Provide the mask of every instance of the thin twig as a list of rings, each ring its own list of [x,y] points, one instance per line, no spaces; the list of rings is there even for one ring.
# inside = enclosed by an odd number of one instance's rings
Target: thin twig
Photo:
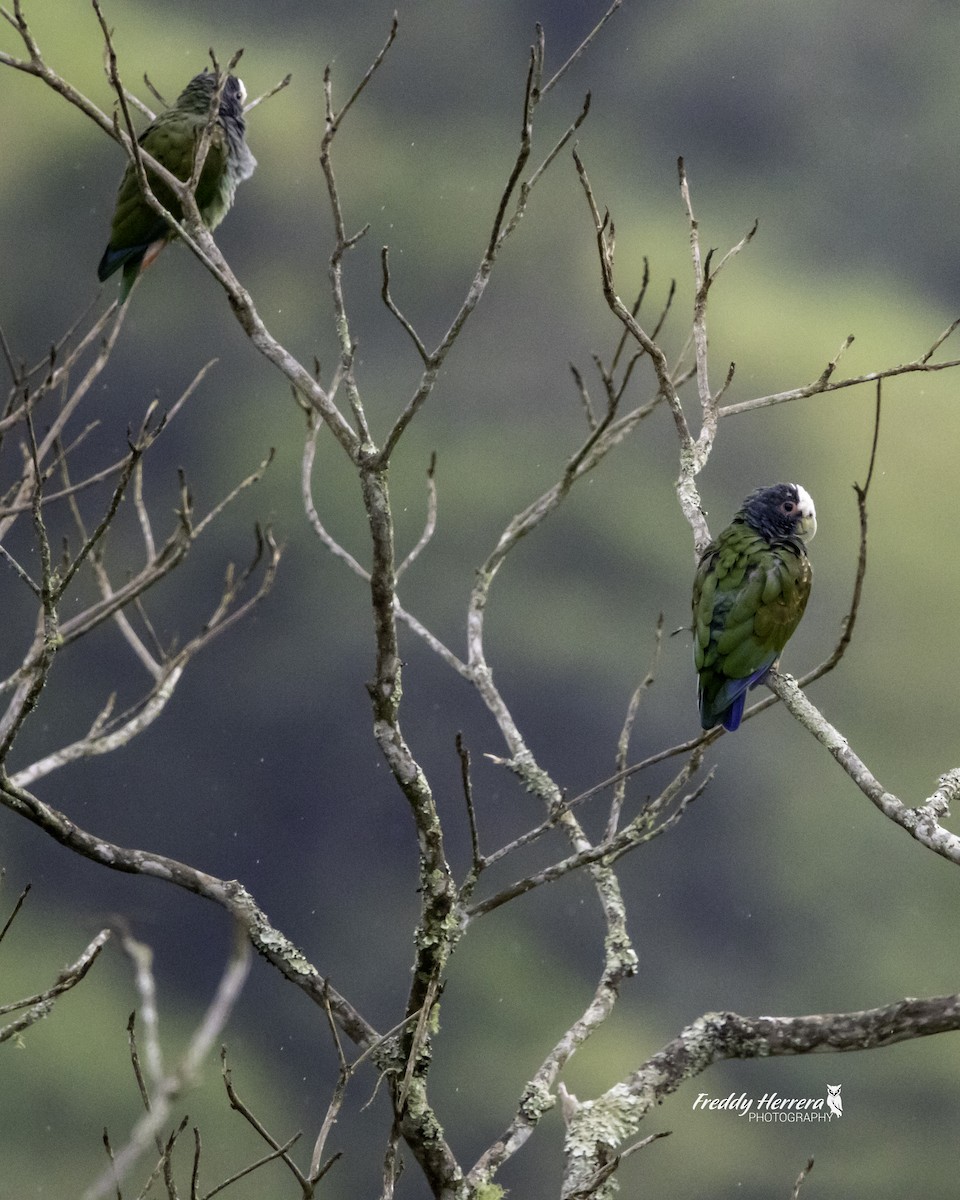
[[[469,906],[465,912],[468,919],[488,914],[509,901],[547,883],[559,880],[571,872],[598,863],[608,866],[640,844],[645,844],[674,827],[689,806],[701,796],[713,777],[712,770],[694,791],[680,797],[681,791],[702,763],[702,753],[697,749],[657,798],[653,800],[627,825],[611,837],[595,845],[590,845],[543,869],[516,881],[492,896]],[[673,804],[677,805],[663,820],[658,822],[661,814]],[[564,807],[564,815],[569,815],[569,808]]]
[[[795,1182],[791,1197],[791,1200],[799,1200],[800,1191],[803,1183],[812,1170],[814,1165],[814,1158],[810,1156],[804,1169],[802,1169]]]
[[[932,373],[960,368],[960,359],[956,359],[933,362],[928,361],[929,351],[918,358],[907,363],[838,380],[824,382],[821,377],[811,384],[723,406],[718,410],[718,417],[722,419],[768,407],[814,396],[852,388],[865,384],[895,378],[905,374],[920,373]]]
[[[381,296],[384,303],[408,335],[424,364],[428,364],[430,357],[425,346],[412,324],[395,304],[390,289],[389,250],[388,246],[384,245],[381,250],[381,261],[382,273]]]
[[[328,111],[328,127],[324,139],[327,143],[336,132],[344,118],[382,64],[397,35],[399,25],[398,14],[394,12],[386,41],[340,110],[336,111],[331,107]]]
[[[289,86],[292,80],[292,74],[288,73],[280,81],[267,91],[254,99],[247,102],[244,107],[244,112],[248,113],[262,103],[268,100]]]
[[[13,910],[0,931],[0,942],[2,942],[14,920],[20,911],[26,898],[30,891],[32,885],[28,883],[24,887],[16,901]]]
[[[617,772],[622,772],[626,765],[628,751],[634,723],[644,694],[654,683],[661,653],[664,618],[662,612],[658,618],[655,635],[655,645],[652,663],[643,679],[637,687],[631,697],[618,741],[616,761]],[[616,833],[625,797],[626,779],[621,779],[615,787],[604,839],[608,842]]]
[[[232,1072],[227,1063],[226,1047],[222,1047],[220,1055],[221,1063],[221,1073],[231,1108],[240,1114],[272,1149],[288,1168],[297,1180],[305,1195],[310,1194],[308,1181],[295,1162],[286,1151],[301,1135],[298,1131],[294,1138],[282,1143],[273,1137],[239,1096],[232,1081]]]
[[[42,992],[22,1000],[9,1003],[0,1007],[0,1015],[24,1009],[28,1010],[14,1021],[0,1029],[0,1043],[5,1041],[49,1015],[56,1000],[83,980],[100,954],[110,935],[110,931],[105,929],[100,931],[85,948],[76,961],[61,970],[53,984]]]
[[[399,564],[396,569],[396,580],[400,579],[401,575],[405,572],[431,540],[436,530],[437,516],[437,490],[435,478],[436,462],[436,452],[432,452],[427,471],[427,513],[424,528],[417,542]]]
[[[594,1200],[603,1186],[619,1168],[625,1158],[634,1153],[645,1148],[656,1141],[671,1135],[671,1131],[659,1131],[641,1139],[624,1150],[614,1155],[601,1165],[587,1181],[573,1191],[565,1193],[565,1200]]]
[[[411,337],[424,363],[424,371],[413,395],[395,421],[379,453],[379,462],[387,463],[403,433],[431,394],[444,361],[485,292],[496,258],[505,241],[517,228],[524,214],[533,188],[586,117],[590,101],[588,95],[579,115],[561,136],[529,179],[521,181],[532,151],[533,139],[533,115],[539,96],[537,89],[542,67],[543,42],[541,29],[536,46],[531,47],[523,100],[523,113],[518,151],[500,196],[486,247],[466,295],[446,331],[432,351],[427,351],[412,326],[389,297],[388,277],[385,272],[382,296],[389,309]],[[507,213],[515,196],[516,202],[512,216],[507,220]]]
[[[149,1096],[150,1087],[158,1088],[164,1077],[163,1057],[159,1039],[159,1018],[156,1000],[156,986],[152,968],[153,949],[146,944],[137,941],[127,932],[122,936],[121,945],[134,967],[134,982],[139,1001],[139,1012],[145,1035],[147,1067],[150,1079],[149,1087],[140,1070],[135,1029],[136,1013],[131,1013],[128,1024],[131,1057],[144,1105],[148,1112],[151,1106]]]
[[[235,1006],[248,975],[252,959],[250,943],[241,926],[235,923],[231,952],[216,990],[199,1025],[194,1030],[175,1070],[162,1078],[147,1099],[148,1110],[135,1127],[126,1146],[116,1155],[109,1171],[98,1179],[84,1194],[84,1200],[100,1200],[114,1185],[118,1177],[122,1179],[167,1121],[173,1102],[185,1087],[194,1081],[215,1040],[220,1036]],[[166,1161],[168,1165],[173,1139],[165,1147]],[[187,1117],[178,1128],[177,1135],[186,1127]]]
[[[274,460],[275,450],[271,447],[267,455],[254,470],[242,480],[215,505],[194,527],[194,537],[199,536],[207,526],[219,517],[227,506],[231,504],[241,492],[251,487],[260,481]]]
[[[339,1067],[337,1082],[313,1148],[308,1175],[310,1181],[315,1184],[328,1170],[339,1154],[335,1155],[325,1163],[322,1162],[325,1145],[342,1107],[347,1085],[352,1073],[347,1063],[333,1013],[329,1001],[329,995],[324,995],[324,1011],[338,1057]]]
[[[251,1174],[267,1164],[285,1156],[301,1137],[302,1133],[298,1132],[284,1143],[247,1166],[233,1174],[204,1194],[202,1200],[211,1200],[216,1195],[223,1191],[242,1178]]]
[[[611,5],[591,31],[586,36],[581,43],[541,89],[541,95],[545,95],[556,85],[566,72],[591,44],[611,17],[622,6],[622,0],[614,0]]]
[[[461,889],[461,897],[464,899],[473,886],[486,864],[480,850],[479,834],[472,787],[470,753],[464,741],[462,733],[458,731],[456,735],[456,748],[460,764],[461,781],[463,789],[470,834],[472,862],[471,871],[468,881]]]

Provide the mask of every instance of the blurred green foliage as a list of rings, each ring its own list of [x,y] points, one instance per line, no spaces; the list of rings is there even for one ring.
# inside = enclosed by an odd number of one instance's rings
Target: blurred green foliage
[[[679,289],[663,342],[675,356],[687,337],[693,285],[674,160],[684,154],[704,244],[726,250],[759,218],[755,242],[725,268],[710,297],[712,383],[736,361],[731,402],[813,381],[852,332],[838,378],[917,358],[957,313],[951,218],[958,189],[956,84],[960,11],[930,0],[914,4],[629,1],[540,109],[535,160],[593,95],[578,148],[617,229],[617,287],[630,298],[650,260],[649,327],[676,277]],[[208,507],[275,446],[276,464],[148,605],[162,637],[188,637],[217,597],[224,561],[248,556],[254,518],[270,520],[286,547],[279,583],[265,605],[197,662],[162,721],[129,749],[46,780],[43,796],[101,836],[157,849],[248,885],[277,923],[375,1024],[388,1029],[402,1013],[417,902],[414,834],[369,737],[370,616],[365,586],[323,552],[304,521],[298,485],[303,420],[283,383],[244,340],[217,288],[183,248],[170,248],[141,283],[94,408],[97,453],[115,455],[155,394],[167,408],[208,358],[220,361],[152,456],[146,485],[158,515],[173,511],[178,464]],[[794,723],[776,708],[714,748],[717,778],[675,831],[620,864],[642,968],[608,1027],[572,1062],[566,1080],[584,1098],[610,1086],[705,1010],[792,1013],[862,1008],[959,987],[951,953],[954,872],[884,822]],[[472,278],[516,150],[527,49],[539,19],[554,67],[577,46],[604,4],[416,0],[399,5],[399,41],[339,135],[334,158],[350,230],[371,224],[346,266],[359,380],[375,435],[381,437],[418,382],[419,359],[379,300],[379,246],[390,244],[395,298],[429,344],[441,337]],[[566,152],[542,182],[429,406],[411,428],[394,462],[392,484],[401,549],[420,536],[430,453],[438,451],[438,534],[400,588],[404,603],[459,653],[472,574],[510,517],[553,482],[585,433],[571,360],[601,402],[591,353],[609,359],[620,332],[603,304],[590,217]],[[677,471],[673,423],[660,407],[505,565],[490,601],[487,651],[535,753],[572,795],[610,773],[623,709],[651,659],[658,613],[669,632],[687,622],[692,551],[671,487]],[[328,378],[336,358],[326,274],[332,229],[318,165],[326,63],[342,102],[386,36],[393,4],[131,1],[107,6],[126,83],[144,97],[143,72],[169,98],[204,64],[208,45],[225,61],[237,46],[251,96],[293,72],[292,86],[249,114],[249,142],[260,163],[217,238],[275,334]],[[648,1123],[675,1132],[624,1165],[625,1194],[785,1196],[810,1153],[818,1163],[802,1195],[953,1197],[959,1043],[949,1036],[868,1055],[721,1065],[670,1100]],[[949,616],[960,581],[949,492],[960,420],[952,372],[889,383],[870,509],[870,561],[856,635],[843,665],[810,693],[889,788],[918,804],[958,755]],[[569,878],[483,920],[457,953],[442,1004],[435,1100],[453,1146],[468,1164],[510,1120],[520,1086],[588,1000],[599,961],[600,921],[587,883]],[[122,161],[118,148],[33,78],[0,69],[0,322],[16,357],[37,360],[91,299]],[[138,1115],[123,1033],[133,994],[124,960],[112,949],[46,1023],[0,1057],[0,1200],[77,1195],[100,1167],[102,1124],[115,1139]],[[1,814],[7,901],[30,878],[44,911],[24,911],[0,955],[0,1004],[39,985],[115,912],[157,948],[163,1024],[176,1045],[209,998],[223,954],[220,916],[146,881],[105,878]],[[797,478],[818,501],[814,596],[784,666],[799,673],[830,652],[849,602],[858,540],[852,483],[866,476],[875,394],[865,386],[724,421],[701,491],[717,529],[754,485]],[[435,784],[459,871],[470,862],[452,737],[462,728],[473,751],[481,835],[487,851],[539,820],[542,814],[483,754],[503,749],[472,693],[407,635],[404,730]],[[280,1137],[302,1126],[309,1146],[330,1095],[336,1066],[321,1013],[258,968],[227,1039]],[[111,630],[102,630],[58,669],[19,750],[23,762],[86,729],[111,689],[141,687]],[[109,112],[98,24],[82,0],[23,0],[47,60]],[[827,1082],[845,1085],[840,1126],[758,1128],[734,1117],[690,1112],[697,1091],[819,1095]],[[634,737],[637,758],[697,730],[688,637],[668,637]],[[345,1148],[325,1195],[373,1194],[387,1126],[369,1073],[356,1083],[330,1149]],[[365,523],[356,484],[330,439],[318,451],[314,500],[329,530],[366,562]],[[214,1063],[199,1098],[186,1098],[223,1173],[261,1152],[222,1102]],[[555,1112],[501,1180],[518,1196],[555,1196],[562,1123]],[[502,884],[561,851],[557,841],[496,874]],[[234,1195],[293,1195],[274,1167],[269,1181]],[[112,553],[135,562],[137,529],[131,517]],[[10,670],[23,650],[12,626],[1,652]],[[411,1164],[400,1193],[424,1195]],[[634,803],[668,775],[636,781]],[[653,394],[640,368],[634,395]],[[6,24],[0,47],[20,49]]]

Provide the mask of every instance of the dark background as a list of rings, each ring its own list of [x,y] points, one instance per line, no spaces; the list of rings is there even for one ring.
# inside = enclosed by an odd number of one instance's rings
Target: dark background
[[[58,772],[36,786],[40,796],[101,837],[170,854],[248,887],[273,920],[374,1024],[386,1030],[402,1016],[417,908],[415,834],[370,734],[371,625],[367,589],[317,544],[298,497],[303,420],[283,382],[245,340],[216,284],[177,246],[139,285],[115,354],[81,420],[100,422],[83,453],[92,467],[116,457],[153,396],[169,407],[208,358],[220,361],[148,459],[147,488],[160,532],[170,527],[182,465],[203,511],[276,447],[277,461],[147,601],[162,637],[189,638],[216,602],[225,562],[248,559],[255,520],[269,521],[286,548],[277,586],[256,613],[196,660],[160,721],[124,751]],[[705,245],[726,249],[760,218],[756,242],[726,269],[711,298],[712,382],[736,359],[731,401],[810,382],[853,332],[840,373],[853,375],[917,357],[958,312],[954,244],[959,14],[944,3],[627,3],[537,114],[540,155],[593,93],[578,145],[597,192],[616,220],[618,288],[630,297],[648,256],[653,274],[648,325],[676,275],[679,299],[664,341],[672,357],[683,347],[693,297],[675,161],[684,154]],[[620,863],[641,970],[610,1021],[563,1076],[582,1099],[603,1091],[705,1010],[785,1014],[862,1008],[957,989],[955,871],[884,822],[800,727],[777,707],[710,751],[717,779],[676,830]],[[430,344],[445,330],[473,275],[516,149],[527,55],[536,20],[545,26],[549,74],[602,14],[600,3],[401,3],[399,41],[340,134],[334,157],[349,228],[372,227],[348,260],[347,289],[366,411],[380,438],[417,383],[419,360],[379,300],[379,246],[390,244],[395,297]],[[391,475],[401,551],[420,536],[429,454],[438,451],[439,531],[400,589],[403,603],[461,655],[472,575],[511,516],[552,483],[584,432],[568,362],[576,362],[599,398],[590,353],[609,355],[619,331],[602,300],[591,222],[567,152],[538,188],[428,406],[402,443]],[[535,755],[571,795],[610,774],[625,703],[650,662],[658,613],[671,631],[687,621],[692,543],[671,490],[678,466],[672,421],[661,409],[510,560],[493,586],[487,654]],[[868,1054],[721,1065],[692,1082],[646,1121],[644,1132],[675,1131],[624,1166],[624,1185],[674,1197],[786,1195],[809,1154],[818,1160],[803,1196],[955,1195],[958,1041],[948,1036]],[[328,376],[336,357],[326,273],[332,230],[318,165],[324,65],[342,102],[386,37],[393,4],[115,4],[108,12],[128,87],[144,74],[171,100],[214,46],[222,59],[245,46],[241,72],[252,96],[293,71],[292,87],[250,114],[248,140],[260,164],[217,237],[271,330],[307,363],[317,354]],[[856,638],[841,668],[810,693],[888,787],[916,805],[957,760],[954,642],[956,405],[950,372],[889,384],[871,507],[870,566]],[[433,1097],[453,1147],[467,1167],[511,1119],[520,1087],[590,998],[600,961],[601,918],[586,880],[567,877],[478,922],[455,955],[442,1008]],[[92,298],[122,161],[118,147],[34,78],[0,71],[0,322],[16,357],[37,360]],[[0,1058],[0,1200],[79,1194],[102,1166],[101,1128],[119,1145],[138,1111],[123,1027],[135,999],[128,966],[114,944],[85,984]],[[6,811],[0,817],[5,912],[28,880],[32,897],[0,951],[1,1003],[39,989],[115,914],[154,947],[165,1049],[172,1063],[216,984],[230,941],[225,914],[190,895],[81,862]],[[862,387],[726,421],[700,488],[716,531],[754,485],[796,478],[818,502],[814,597],[784,664],[800,673],[830,652],[850,597],[858,542],[853,482],[865,478],[874,392]],[[488,851],[542,818],[535,802],[482,756],[504,748],[477,696],[407,633],[403,730],[435,787],[458,873],[470,862],[453,735],[461,729],[473,753],[481,835]],[[335,1062],[321,1013],[259,962],[227,1035],[237,1086],[280,1138],[301,1127],[311,1145],[333,1086]],[[9,767],[14,771],[84,732],[112,690],[131,701],[148,684],[117,634],[109,627],[65,653]],[[47,61],[109,111],[96,18],[76,0],[24,1]],[[327,1180],[326,1196],[376,1194],[386,1122],[372,1071],[359,1073],[329,1147],[346,1153]],[[668,638],[634,738],[636,758],[696,733],[689,638]],[[697,1092],[817,1096],[841,1082],[846,1115],[830,1126],[757,1126],[731,1116],[690,1112]],[[184,1105],[204,1131],[206,1186],[261,1152],[226,1105],[214,1063]],[[363,562],[368,557],[358,488],[332,438],[323,437],[315,471],[314,498],[327,527]],[[555,1112],[501,1176],[517,1196],[556,1195],[562,1122]],[[4,675],[20,661],[33,621],[16,579],[4,572],[0,619]],[[111,550],[117,575],[139,559],[136,524],[125,512]],[[564,849],[558,841],[491,873],[490,891]],[[233,1194],[292,1195],[278,1167]],[[666,780],[666,768],[632,784],[634,804]],[[397,1194],[425,1195],[411,1166]],[[21,50],[8,26],[0,46]]]

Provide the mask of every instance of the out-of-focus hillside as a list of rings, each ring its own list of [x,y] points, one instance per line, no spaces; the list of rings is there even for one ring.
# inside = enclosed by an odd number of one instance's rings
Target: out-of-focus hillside
[[[138,287],[111,365],[98,383],[89,455],[118,456],[153,396],[168,407],[208,359],[220,360],[148,459],[148,493],[159,514],[174,510],[179,465],[207,508],[276,446],[277,460],[194,557],[147,602],[162,638],[187,637],[217,597],[224,562],[249,556],[255,519],[268,521],[286,548],[278,582],[265,604],[196,662],[161,721],[126,750],[61,771],[44,783],[44,797],[103,838],[151,847],[248,886],[274,921],[382,1029],[401,1019],[417,908],[415,834],[369,734],[373,654],[368,589],[318,546],[301,509],[299,473],[304,421],[285,384],[245,340],[217,286],[183,247],[169,248]],[[593,95],[577,144],[599,198],[617,223],[617,287],[631,298],[650,260],[649,325],[675,277],[679,288],[663,341],[674,357],[687,340],[693,287],[675,160],[684,155],[704,245],[726,250],[759,218],[757,238],[722,274],[710,296],[713,385],[734,361],[733,402],[814,380],[851,332],[839,373],[853,375],[918,357],[960,310],[954,254],[959,13],[946,4],[627,2],[538,110],[536,162]],[[885,823],[785,712],[774,709],[710,751],[717,778],[676,829],[618,866],[642,966],[610,1027],[572,1063],[567,1079],[581,1097],[609,1086],[705,1010],[795,1013],[861,1008],[959,988],[951,956],[955,873]],[[350,231],[370,226],[345,266],[358,381],[377,438],[417,387],[421,362],[380,298],[380,246],[390,245],[394,297],[430,344],[446,330],[479,261],[517,145],[528,50],[539,20],[556,67],[602,14],[603,4],[418,0],[400,4],[398,41],[339,134],[333,156]],[[591,354],[609,359],[620,332],[603,301],[592,223],[568,152],[545,175],[431,401],[404,439],[391,473],[402,552],[424,525],[426,467],[436,450],[440,516],[435,539],[403,582],[403,603],[460,654],[473,575],[511,516],[554,482],[585,431],[570,361],[601,396]],[[571,796],[610,774],[624,709],[652,654],[658,613],[669,632],[688,622],[692,542],[673,495],[677,436],[663,407],[511,558],[493,587],[487,653],[535,753]],[[332,229],[318,162],[326,64],[341,103],[385,40],[394,4],[130,1],[107,7],[126,84],[148,99],[143,73],[170,99],[207,59],[245,48],[240,71],[252,97],[292,71],[291,86],[249,114],[248,141],[260,164],[216,237],[273,332],[329,378],[337,356],[327,278]],[[810,692],[889,787],[918,804],[958,758],[950,618],[960,580],[950,497],[960,420],[952,372],[889,383],[870,507],[870,561],[856,636],[842,667]],[[847,1108],[840,1128],[765,1127],[692,1113],[684,1090],[650,1120],[675,1132],[624,1167],[625,1194],[785,1196],[810,1153],[818,1162],[804,1195],[953,1197],[959,1042],[947,1036],[870,1055],[725,1065],[702,1078],[704,1090],[807,1095],[841,1081]],[[479,922],[456,956],[443,1002],[435,1100],[454,1148],[469,1163],[508,1123],[522,1083],[588,1000],[600,959],[600,923],[586,882],[566,878]],[[0,322],[15,359],[38,360],[92,299],[123,159],[118,147],[34,78],[0,68]],[[0,1200],[75,1195],[101,1167],[100,1127],[134,1120],[137,1097],[123,1057],[130,976],[119,954],[46,1024],[0,1058]],[[116,913],[156,948],[162,1010],[176,1039],[209,997],[229,938],[222,915],[153,882],[109,875],[72,857],[0,810],[1,917],[28,879],[35,899],[0,950],[0,1004],[42,982]],[[783,665],[800,673],[830,653],[849,603],[858,540],[853,482],[866,476],[875,394],[864,387],[725,421],[700,488],[715,531],[756,484],[797,478],[818,501],[814,596]],[[460,875],[470,863],[454,735],[462,729],[473,752],[481,831],[488,850],[542,819],[533,800],[483,754],[504,752],[492,722],[467,686],[407,634],[404,733],[433,779]],[[229,1035],[279,1130],[316,1129],[337,1066],[318,1012],[259,965]],[[24,761],[86,730],[110,692],[144,686],[108,629],[64,657],[17,751]],[[109,110],[98,23],[79,0],[23,0],[48,62]],[[668,637],[634,737],[637,757],[696,734],[689,637]],[[380,1182],[382,1109],[359,1112],[375,1086],[372,1074],[353,1091],[337,1130],[347,1154],[329,1176],[329,1196],[373,1194]],[[365,563],[367,529],[356,482],[330,438],[319,449],[314,496],[327,528]],[[502,1182],[529,1200],[556,1195],[556,1174],[536,1140],[511,1165]],[[235,1165],[260,1151],[226,1122],[213,1068],[198,1104]],[[6,676],[23,653],[8,616],[0,652]],[[668,767],[634,784],[639,799],[666,780]],[[543,859],[535,854],[497,874],[503,884]],[[423,1196],[411,1163],[397,1195]],[[550,1115],[544,1142],[559,1146],[560,1116]],[[4,24],[0,48],[19,53],[15,31]],[[641,365],[632,395],[654,395]]]

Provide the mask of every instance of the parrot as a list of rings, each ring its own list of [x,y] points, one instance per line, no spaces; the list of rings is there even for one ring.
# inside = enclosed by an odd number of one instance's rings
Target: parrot
[[[775,663],[800,622],[810,594],[812,571],[805,544],[816,535],[816,509],[809,493],[797,483],[780,483],[759,488],[746,497],[730,525],[704,549],[697,568],[692,594],[694,663],[698,674],[698,698],[702,728],[708,730],[721,723],[727,731],[735,731],[741,722],[747,690],[757,684]]]
[[[205,225],[213,231],[231,207],[238,184],[252,175],[257,163],[246,144],[243,108],[246,92],[241,80],[230,74],[224,86],[208,152],[196,190],[197,205]],[[142,196],[132,161],[127,167],[119,187],[109,242],[96,272],[102,282],[122,266],[123,270],[119,301],[123,305],[139,273],[147,268],[176,234]],[[193,168],[196,148],[209,119],[211,103],[217,83],[216,75],[206,70],[191,79],[172,107],[160,113],[138,138],[141,147],[182,181],[188,179]],[[178,221],[182,215],[181,206],[169,188],[147,170],[148,179],[158,200]]]

